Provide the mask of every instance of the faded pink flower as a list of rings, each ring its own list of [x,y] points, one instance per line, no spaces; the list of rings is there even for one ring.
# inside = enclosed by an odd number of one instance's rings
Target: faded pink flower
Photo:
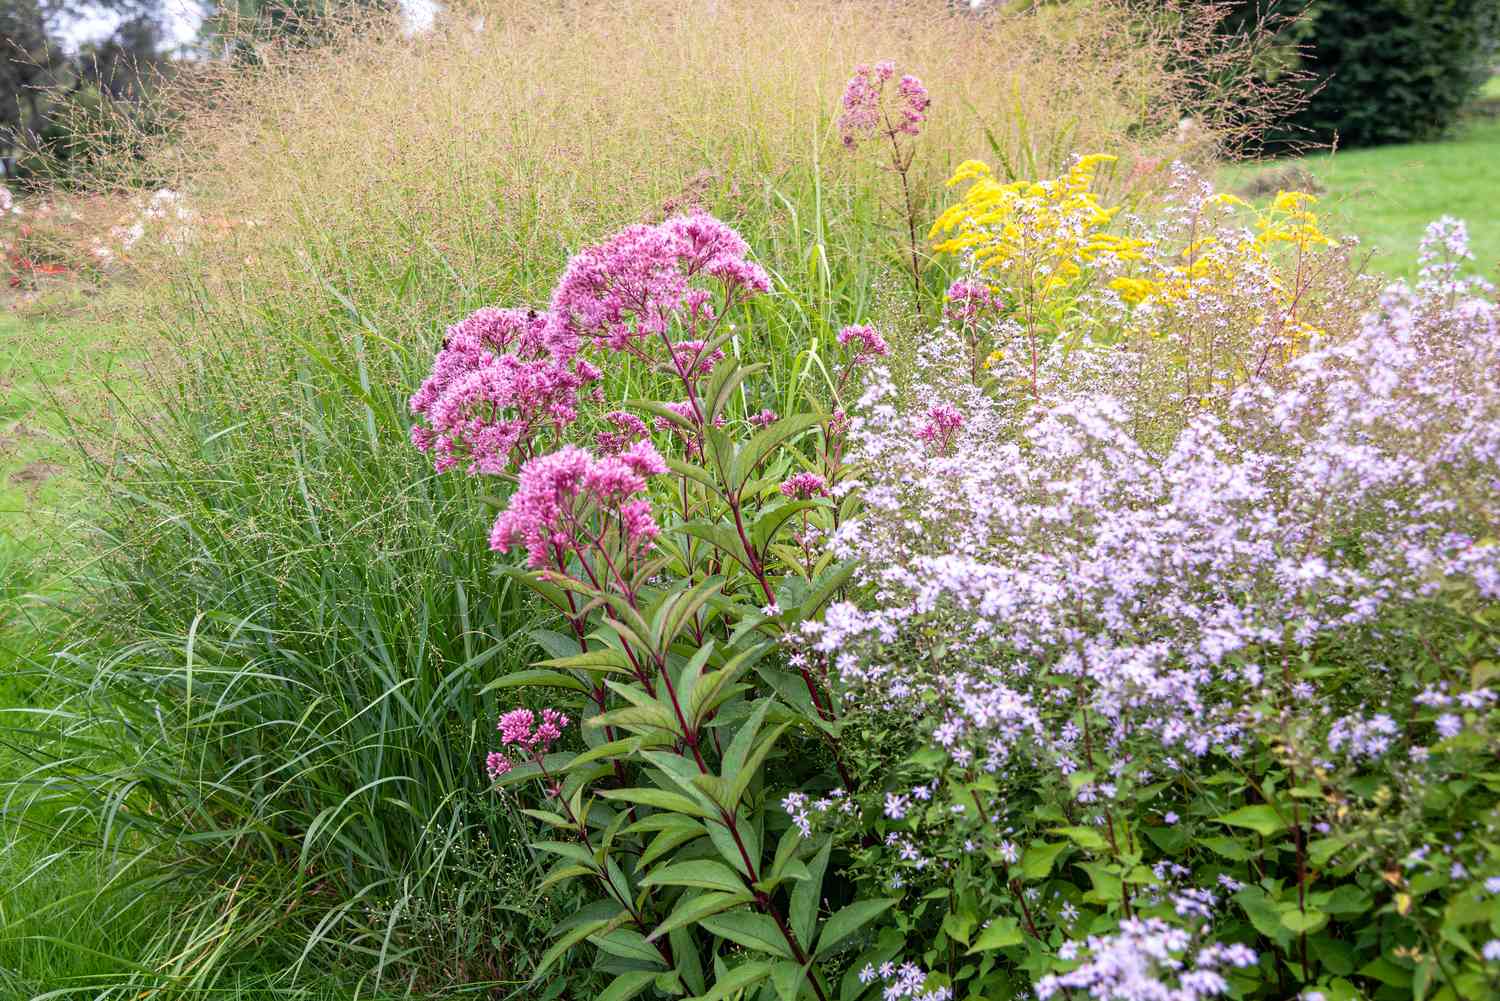
[[[918,439],[927,443],[935,453],[942,455],[949,453],[952,449],[957,432],[963,426],[964,420],[962,414],[950,404],[939,404],[932,407],[927,411],[925,424],[915,433]]]
[[[883,61],[872,66],[858,65],[847,84],[842,99],[843,110],[837,122],[845,148],[852,150],[868,139],[878,136],[917,135],[931,102],[927,91],[919,79],[911,75],[901,76],[892,98],[886,95],[885,86],[894,76],[895,71],[893,62]]]
[[[850,352],[853,364],[864,364],[878,357],[882,357],[888,354],[888,346],[881,335],[870,325],[850,325],[844,327],[837,336],[838,343]]]

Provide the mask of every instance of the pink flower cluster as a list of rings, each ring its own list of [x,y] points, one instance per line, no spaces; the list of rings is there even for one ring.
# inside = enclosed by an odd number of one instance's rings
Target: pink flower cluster
[[[497,725],[503,745],[524,753],[527,757],[538,760],[562,734],[563,729],[569,725],[570,719],[567,715],[550,708],[543,709],[539,723],[531,709],[517,708],[502,715]],[[511,771],[516,762],[504,752],[490,752],[486,758],[486,770],[492,779],[497,779]]]
[[[895,74],[894,62],[882,61],[873,66],[863,65],[857,66],[845,89],[842,99],[843,110],[837,122],[845,148],[853,150],[863,142],[877,136],[918,135],[931,102],[927,91],[919,79],[910,75],[902,76],[896,85],[894,98],[887,101],[885,87]]]
[[[642,419],[625,411],[614,411],[605,415],[605,419],[615,430],[598,432],[595,437],[596,445],[600,451],[606,454],[617,454],[636,442],[647,438],[649,434],[648,428]]]
[[[503,553],[517,545],[526,546],[529,566],[535,569],[564,567],[568,555],[605,542],[612,536],[625,553],[635,554],[659,534],[647,497],[647,477],[668,471],[665,463],[650,441],[639,441],[617,454],[596,458],[584,449],[570,445],[550,454],[528,460],[521,468],[517,492],[495,522],[490,537],[491,548]]]
[[[960,327],[970,325],[987,312],[1004,310],[1003,300],[988,286],[982,282],[958,280],[952,283],[947,291],[943,317]]]
[[[957,432],[963,427],[964,421],[962,414],[950,404],[942,403],[933,406],[927,411],[925,421],[917,431],[915,437],[920,441],[925,442],[937,455],[946,455],[953,449]]]
[[[796,499],[809,499],[814,496],[828,496],[827,484],[823,477],[811,472],[804,471],[796,474],[781,483],[778,488],[782,494],[788,497]]]
[[[559,361],[546,352],[543,339],[551,317],[530,310],[483,308],[449,328],[430,374],[409,402],[413,413],[427,422],[414,424],[410,435],[416,448],[433,455],[436,470],[445,471],[467,461],[470,474],[499,474],[530,454],[534,436],[545,428],[559,430],[576,420],[579,393],[601,377],[599,371],[585,361]]]
[[[881,335],[870,325],[850,325],[844,327],[837,336],[837,342],[850,353],[851,363],[857,365],[867,364],[876,358],[886,356],[889,351],[888,345]]]
[[[613,350],[643,355],[645,340],[665,337],[674,321],[710,321],[738,296],[769,292],[770,278],[761,267],[747,260],[748,245],[733,229],[708,214],[676,217],[658,225],[632,225],[600,244],[579,252],[570,260],[552,298],[551,311],[555,319],[546,332],[547,345],[556,358],[573,358],[586,342],[597,341]],[[716,279],[726,289],[726,302],[715,308],[708,290],[692,283],[699,278]],[[703,359],[693,359],[688,364],[702,367]]]

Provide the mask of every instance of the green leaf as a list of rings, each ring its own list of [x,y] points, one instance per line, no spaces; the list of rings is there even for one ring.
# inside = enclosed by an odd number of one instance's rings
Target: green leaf
[[[748,988],[765,980],[770,976],[773,966],[772,961],[750,961],[735,967],[716,979],[712,987],[693,1001],[722,1001]]]
[[[1033,842],[1026,850],[1020,862],[1021,873],[1027,879],[1038,879],[1046,877],[1050,872],[1058,856],[1070,846],[1065,842],[1053,843]]]
[[[704,825],[681,815],[672,815],[685,822],[683,824],[664,830],[652,841],[639,860],[639,865],[645,867],[679,847],[709,833]]]
[[[664,967],[663,957],[640,933],[632,929],[622,928],[589,940],[603,952],[622,958],[647,962]]]
[[[732,869],[720,862],[711,860],[693,860],[664,866],[651,872],[641,881],[643,885],[681,885],[733,893],[745,892],[745,884]]]
[[[656,980],[658,973],[654,971],[629,971],[616,977],[606,989],[598,995],[597,1001],[628,1001],[642,992]]]
[[[731,776],[741,771],[759,730],[772,706],[773,699],[762,699],[752,714],[740,728],[724,753],[721,771],[726,780]]]
[[[1293,906],[1281,912],[1280,919],[1282,924],[1294,933],[1313,933],[1319,930],[1327,923],[1328,917],[1326,913],[1313,909],[1309,909],[1305,912]]]
[[[1000,917],[993,920],[981,932],[973,947],[969,949],[967,954],[971,955],[976,953],[1019,945],[1024,941],[1016,919],[1012,917]]]
[[[809,944],[814,931],[825,873],[829,861],[832,842],[830,838],[825,840],[822,847],[807,866],[810,878],[796,884],[792,892],[790,908],[790,919],[793,930],[800,943]]]
[[[1231,826],[1250,829],[1263,836],[1269,838],[1284,830],[1289,826],[1270,804],[1260,804],[1240,808],[1228,814],[1214,818],[1215,821]]]
[[[625,789],[606,789],[598,790],[598,795],[603,798],[648,806],[704,819],[710,815],[701,805],[681,794],[655,788],[629,788]]]
[[[827,956],[846,940],[899,901],[887,898],[857,901],[835,913],[825,922],[819,935],[816,955],[820,958]]]
[[[571,948],[610,924],[613,919],[606,918],[592,920],[574,927],[561,937],[543,955],[529,983],[535,984],[542,976],[553,965]]]
[[[789,960],[792,954],[774,921],[765,915],[744,910],[715,914],[700,921],[698,925],[712,934],[752,949]]]
[[[736,494],[754,470],[772,451],[793,437],[819,424],[825,419],[822,414],[806,413],[784,417],[756,433],[735,458],[727,486]]]
[[[509,673],[493,680],[482,688],[480,694],[485,694],[495,690],[512,688],[539,687],[562,688],[587,693],[591,688],[584,682],[576,677],[562,672],[539,669],[527,669]]]
[[[776,990],[779,1001],[796,1001],[807,976],[809,967],[798,964],[794,961],[783,961],[775,965],[772,974],[772,983]]]
[[[744,794],[761,770],[766,757],[771,753],[777,740],[791,724],[782,723],[767,733],[759,743],[746,761],[742,763],[729,782],[726,798],[726,806],[731,809],[738,805]],[[726,778],[730,777],[730,772],[726,767],[725,772]]]
[[[1105,838],[1095,829],[1091,827],[1073,826],[1053,829],[1050,833],[1064,835],[1082,848],[1092,851],[1102,852],[1108,850],[1108,844]]]
[[[633,672],[629,660],[622,651],[601,647],[587,652],[569,656],[538,661],[535,666],[539,668],[559,668],[600,673],[616,673],[629,675]]]
[[[679,928],[690,925],[695,925],[705,918],[753,900],[752,895],[744,891],[734,893],[714,893],[684,894],[671,914],[646,937],[652,941]]]

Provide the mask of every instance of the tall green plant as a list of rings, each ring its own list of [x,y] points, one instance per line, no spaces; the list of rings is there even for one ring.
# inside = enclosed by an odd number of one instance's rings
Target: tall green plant
[[[466,461],[477,470],[522,456],[518,488],[490,534],[494,549],[526,548],[528,568],[507,571],[551,605],[563,627],[530,632],[550,657],[491,683],[490,689],[542,689],[561,701],[539,717],[522,707],[500,717],[502,750],[488,756],[489,771],[503,787],[535,782],[542,795],[523,811],[549,833],[532,847],[558,859],[543,882],[584,886],[588,902],[559,925],[534,977],[544,977],[574,946],[591,941],[612,981],[601,997],[620,1001],[648,990],[718,999],[767,981],[781,997],[834,997],[832,958],[852,948],[892,899],[860,900],[824,913],[825,901],[839,897],[829,873],[831,844],[807,839],[778,807],[777,791],[822,768],[845,773],[838,745],[840,709],[820,663],[793,649],[802,623],[816,617],[842,587],[850,570],[814,543],[847,514],[829,493],[842,476],[843,413],[755,411],[749,401],[772,395],[756,384],[767,368],[731,355],[742,304],[770,288],[769,276],[745,258],[746,244],[722,223],[702,215],[631,228],[573,258],[545,315],[483,311],[453,330],[413,405],[428,422],[413,437],[443,467]],[[537,440],[572,421],[571,399],[596,371],[584,354],[610,366],[629,359],[682,390],[683,400],[630,399],[596,438],[602,456],[571,444],[542,455]],[[853,326],[839,336],[852,367],[885,352],[874,329]],[[575,714],[582,719],[582,749],[553,751]],[[664,457],[648,439],[645,422],[630,410],[649,416],[672,443]]]

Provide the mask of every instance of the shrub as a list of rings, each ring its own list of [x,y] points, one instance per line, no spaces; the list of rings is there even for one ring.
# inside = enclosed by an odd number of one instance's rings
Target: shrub
[[[1500,8],[1488,0],[1335,0],[1307,5],[1302,64],[1310,72],[1308,104],[1290,122],[1324,142],[1337,140],[1340,145],[1359,146],[1432,139],[1449,129],[1489,75],[1500,27]]]

